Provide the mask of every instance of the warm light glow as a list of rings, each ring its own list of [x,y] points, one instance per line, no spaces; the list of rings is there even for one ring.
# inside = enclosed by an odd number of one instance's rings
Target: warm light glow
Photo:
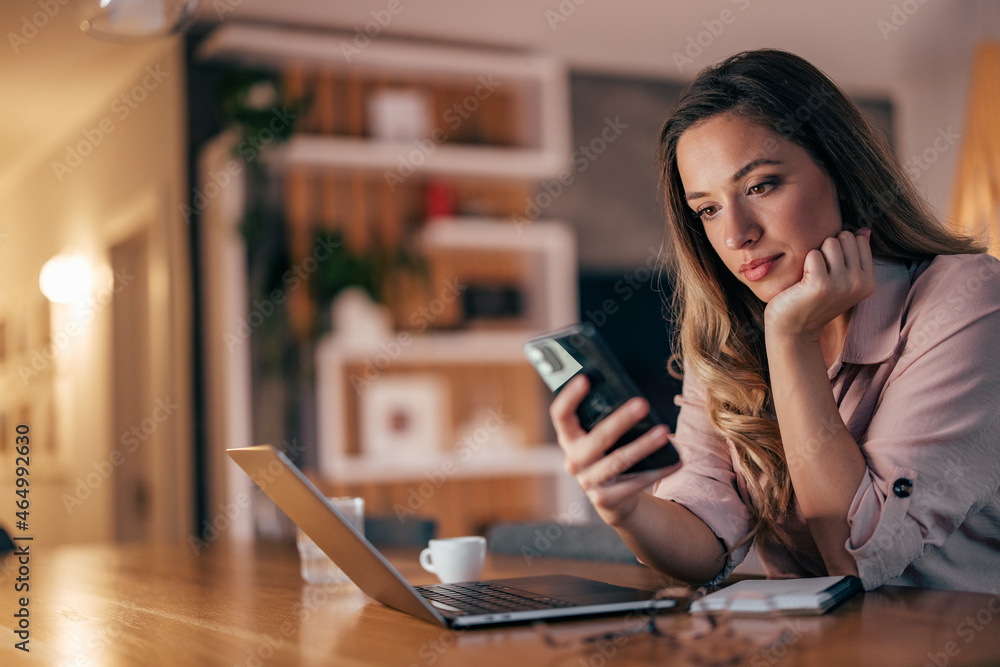
[[[86,296],[90,293],[91,285],[91,271],[87,260],[81,256],[58,255],[47,261],[40,272],[39,281],[39,286],[44,296],[54,303],[68,303]]]
[[[974,58],[966,116],[951,207],[950,220],[953,229],[986,242],[989,252],[1000,258],[1000,125],[996,122],[1000,111],[1000,42],[985,42],[977,47]]]

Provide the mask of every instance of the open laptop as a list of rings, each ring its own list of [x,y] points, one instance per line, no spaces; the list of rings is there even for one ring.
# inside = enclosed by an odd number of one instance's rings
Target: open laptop
[[[455,584],[412,586],[366,538],[354,528],[284,454],[268,444],[252,447],[226,450],[228,454],[251,478],[343,571],[368,596],[388,606],[434,624],[458,628],[656,609],[670,608],[677,604],[673,599],[655,599],[654,592],[619,586],[568,575],[548,575]]]

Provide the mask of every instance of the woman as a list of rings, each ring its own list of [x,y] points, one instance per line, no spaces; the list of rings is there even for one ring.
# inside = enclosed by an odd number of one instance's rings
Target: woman
[[[551,414],[567,464],[604,520],[614,527],[641,560],[663,573],[694,583],[720,583],[755,544],[770,577],[855,574],[868,590],[883,583],[1000,592],[1000,364],[994,341],[1000,339],[1000,263],[974,242],[945,232],[918,196],[885,145],[838,87],[806,61],[779,50],[740,53],[704,71],[685,89],[661,133],[660,154],[667,209],[666,252],[674,276],[679,358],[683,360],[683,395],[675,434],[660,426],[606,457],[606,449],[649,410],[644,400],[634,398],[587,435],[573,413],[588,387],[585,377],[575,378],[552,403]],[[678,448],[683,463],[671,469],[619,477],[617,473],[669,440]]]

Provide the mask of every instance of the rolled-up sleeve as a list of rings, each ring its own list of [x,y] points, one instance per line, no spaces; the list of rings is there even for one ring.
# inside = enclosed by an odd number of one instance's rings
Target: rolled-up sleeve
[[[654,489],[654,495],[679,503],[702,520],[730,551],[749,531],[749,514],[739,494],[728,443],[712,427],[707,412],[704,387],[694,378],[693,373],[686,371],[682,394],[674,400],[680,408],[675,433],[671,440],[679,452],[683,465],[677,472],[661,480]],[[744,543],[729,555],[722,571],[709,584],[715,584],[724,580],[745,557],[750,543]]]
[[[865,589],[872,589],[903,574],[908,567],[930,551],[945,544],[968,519],[994,500],[1000,483],[1000,358],[995,347],[1000,334],[1000,274],[986,257],[977,272],[964,271],[941,276],[933,297],[914,301],[902,330],[898,360],[886,381],[861,446],[868,466],[848,512],[850,536],[845,546],[855,560]],[[960,530],[943,558],[949,560],[985,539],[997,540],[1000,535],[969,535]]]

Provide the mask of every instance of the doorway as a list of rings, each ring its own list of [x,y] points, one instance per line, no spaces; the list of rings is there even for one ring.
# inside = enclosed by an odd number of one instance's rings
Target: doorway
[[[111,265],[114,276],[114,293],[111,304],[112,416],[112,441],[109,446],[121,454],[114,476],[114,538],[119,541],[143,541],[152,537],[150,462],[153,458],[151,453],[156,424],[150,390],[152,385],[149,271],[149,232],[145,227],[110,248]]]

